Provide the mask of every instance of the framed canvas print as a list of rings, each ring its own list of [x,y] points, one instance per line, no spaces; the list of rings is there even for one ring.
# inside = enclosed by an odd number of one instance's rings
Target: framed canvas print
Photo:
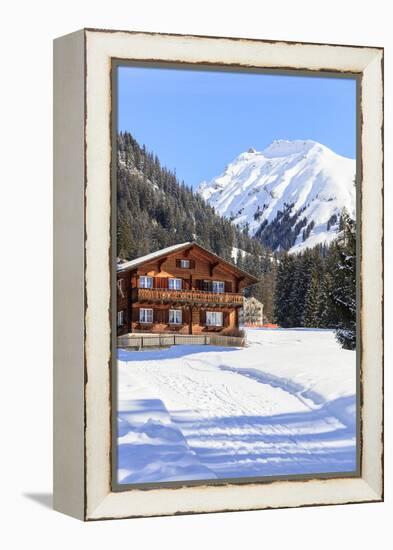
[[[54,497],[55,509],[84,520],[382,501],[383,497],[383,253],[383,50],[378,48],[84,29],[54,41],[55,231]]]

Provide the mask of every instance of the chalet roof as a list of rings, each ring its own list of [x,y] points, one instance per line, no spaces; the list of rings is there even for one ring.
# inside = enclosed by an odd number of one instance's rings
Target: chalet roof
[[[159,258],[173,252],[179,251],[183,249],[192,244],[191,242],[186,242],[179,244],[173,245],[148,254],[130,261],[117,264],[117,271],[119,272],[128,270],[148,262]]]
[[[249,273],[239,268],[235,265],[219,256],[195,242],[186,242],[167,247],[127,262],[117,264],[117,272],[121,272],[136,268],[141,265],[160,258],[172,253],[181,251],[193,247],[198,248],[208,255],[215,258],[225,265],[233,271],[238,273],[244,277],[247,277],[250,281],[250,285],[255,283],[259,280]]]

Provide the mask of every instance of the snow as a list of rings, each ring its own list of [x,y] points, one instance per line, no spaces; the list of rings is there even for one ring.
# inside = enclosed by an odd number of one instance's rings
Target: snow
[[[118,351],[118,483],[137,483],[283,475],[354,471],[356,467],[356,353],[339,347],[331,330],[312,329],[247,329],[249,347],[243,349],[211,346],[177,346],[167,349],[144,351]]]
[[[200,195],[215,208],[218,213],[231,219],[241,226],[249,224],[250,234],[254,235],[264,221],[271,223],[276,217],[279,211],[283,212],[287,205],[294,204],[292,215],[301,210],[299,221],[306,217],[309,224],[313,220],[315,225],[308,238],[304,243],[301,232],[290,252],[298,252],[320,243],[331,242],[337,231],[337,225],[327,229],[327,223],[333,214],[339,215],[345,206],[350,216],[355,219],[355,181],[356,165],[355,160],[338,155],[327,147],[317,142],[309,140],[297,140],[291,141],[279,140],[274,142],[261,152],[253,150],[239,155],[233,162],[228,165],[223,173],[209,182],[202,182],[197,189]],[[258,208],[261,214],[255,219]]]
[[[242,249],[236,247],[232,247],[231,256],[232,260],[236,263],[239,253],[243,259],[247,256],[250,256],[250,253],[247,252]]]

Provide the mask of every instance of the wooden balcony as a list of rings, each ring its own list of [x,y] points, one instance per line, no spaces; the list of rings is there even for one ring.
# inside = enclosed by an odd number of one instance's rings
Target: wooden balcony
[[[194,290],[180,290],[160,289],[132,288],[132,302],[144,304],[177,304],[180,306],[184,305],[206,307],[242,307],[243,303],[243,295],[239,293],[215,293],[206,291]]]

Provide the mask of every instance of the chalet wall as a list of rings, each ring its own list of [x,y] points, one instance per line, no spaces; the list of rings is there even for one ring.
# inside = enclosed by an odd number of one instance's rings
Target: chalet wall
[[[205,310],[193,308],[191,314],[189,308],[172,307],[167,305],[163,306],[140,304],[132,304],[132,313],[131,332],[146,332],[157,333],[164,332],[184,334],[190,334],[190,315],[192,324],[192,334],[199,334],[216,333],[226,329],[234,329],[237,327],[236,320],[236,310],[229,308],[206,308],[206,311],[218,311],[223,312],[223,317],[224,323],[222,327],[209,327],[205,326]],[[139,323],[139,308],[153,309],[153,324]],[[169,309],[182,309],[182,324],[179,325],[169,324]]]
[[[236,292],[236,284],[239,280],[235,275],[218,265],[212,269],[210,268],[215,264],[204,258],[198,257],[194,251],[188,254],[178,254],[168,257],[165,262],[157,261],[151,262],[142,266],[137,269],[137,276],[146,275],[154,277],[159,277],[166,278],[171,277],[182,278],[185,284],[184,288],[189,289],[197,289],[196,280],[218,280],[230,283],[232,292]],[[186,259],[193,260],[194,267],[190,269],[177,267],[176,259]],[[242,284],[240,281],[238,289],[242,289]],[[190,275],[192,279],[192,287],[190,287]]]

